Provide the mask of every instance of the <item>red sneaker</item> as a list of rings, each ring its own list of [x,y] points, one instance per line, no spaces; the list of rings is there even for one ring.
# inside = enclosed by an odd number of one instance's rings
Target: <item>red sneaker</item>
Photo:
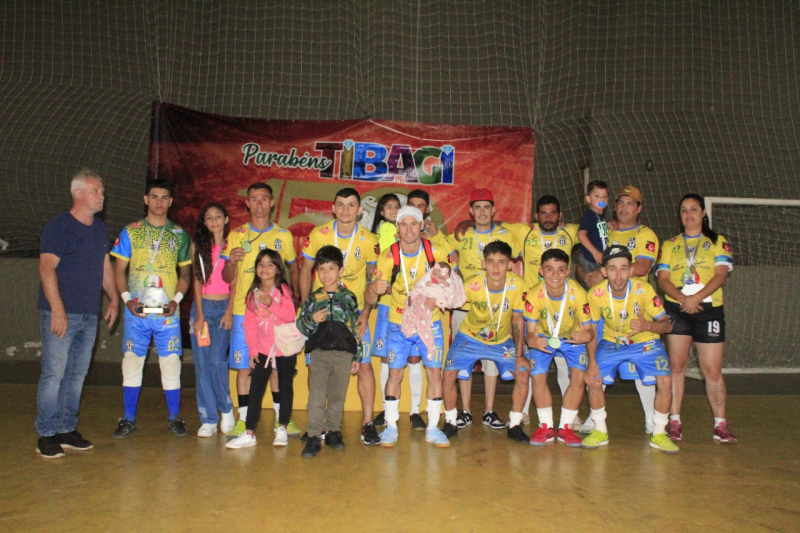
[[[558,430],[557,437],[559,442],[562,442],[571,447],[580,447],[582,440],[576,436],[574,432],[570,426],[566,426]]]
[[[680,421],[674,420],[670,420],[667,427],[667,433],[670,439],[674,442],[678,442],[682,441],[682,425]]]
[[[721,422],[715,427],[713,439],[721,443],[729,444],[733,444],[738,442],[736,437],[728,430],[727,425],[727,421]]]
[[[554,442],[555,434],[553,429],[544,424],[539,427],[533,434],[530,440],[530,444],[536,446],[542,446],[547,443]]]

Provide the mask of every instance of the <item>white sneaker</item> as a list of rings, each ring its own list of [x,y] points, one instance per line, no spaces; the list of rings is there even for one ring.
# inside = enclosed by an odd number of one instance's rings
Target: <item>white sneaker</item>
[[[203,423],[197,432],[197,436],[206,438],[211,436],[217,432],[217,428],[216,424],[209,424]]]
[[[234,415],[232,409],[230,412],[221,414],[220,427],[220,431],[223,433],[227,433],[231,431],[235,425],[235,420]]]
[[[590,416],[580,427],[579,432],[582,434],[587,434],[594,430],[595,428],[595,423]]]
[[[287,431],[285,427],[279,427],[275,432],[275,438],[273,442],[273,446],[288,446],[288,435]]]
[[[647,434],[652,434],[654,429],[654,424],[653,419],[646,419],[645,424],[646,435]]]
[[[256,446],[257,442],[255,435],[252,435],[246,432],[244,432],[239,436],[234,439],[227,442],[226,444],[226,448],[233,449],[238,449]]]
[[[580,432],[580,429],[584,422],[580,417],[576,416],[571,426],[573,432]]]

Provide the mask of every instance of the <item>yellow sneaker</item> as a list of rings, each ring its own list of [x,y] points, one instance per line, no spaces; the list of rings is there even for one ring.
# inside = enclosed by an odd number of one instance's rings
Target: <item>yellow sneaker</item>
[[[593,430],[582,440],[581,445],[584,448],[591,449],[595,449],[601,446],[607,445],[609,441],[608,434],[595,429]]]
[[[659,450],[665,453],[674,454],[679,452],[679,447],[672,441],[667,433],[664,432],[659,434],[651,436],[650,441],[650,446]]]
[[[301,435],[302,431],[298,428],[293,420],[290,421],[286,428],[288,437],[298,437]],[[276,420],[274,428],[276,432],[280,425]]]
[[[245,421],[240,419],[234,426],[226,435],[226,436],[234,438],[238,437],[246,431]]]

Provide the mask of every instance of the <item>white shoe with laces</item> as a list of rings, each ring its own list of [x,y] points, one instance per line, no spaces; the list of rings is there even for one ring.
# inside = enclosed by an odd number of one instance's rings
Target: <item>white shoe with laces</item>
[[[226,448],[233,449],[238,449],[256,446],[257,440],[255,436],[245,431],[244,433],[226,443]]]
[[[275,432],[275,437],[273,442],[273,446],[288,446],[288,433],[285,427],[279,427]]]
[[[235,425],[236,421],[232,410],[230,412],[221,414],[220,427],[220,431],[223,433],[227,433],[231,431]]]
[[[209,424],[203,423],[197,432],[197,436],[202,438],[206,438],[210,437],[217,432],[217,424]]]

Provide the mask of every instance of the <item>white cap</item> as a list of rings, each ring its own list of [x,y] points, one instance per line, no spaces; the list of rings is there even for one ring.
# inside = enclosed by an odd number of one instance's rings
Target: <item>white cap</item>
[[[408,216],[411,216],[421,224],[423,222],[423,218],[420,210],[415,207],[408,205],[406,205],[399,210],[397,214],[396,220],[398,224],[402,221],[402,219]]]

